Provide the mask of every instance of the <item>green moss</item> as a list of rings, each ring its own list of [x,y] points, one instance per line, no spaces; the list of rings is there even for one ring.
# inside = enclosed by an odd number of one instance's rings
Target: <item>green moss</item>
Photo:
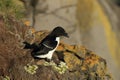
[[[26,65],[28,66],[24,66],[25,71],[31,74],[35,74],[37,69],[38,69],[38,66],[36,65]]]
[[[68,68],[69,67],[65,64],[67,63],[62,62],[61,61],[59,65],[56,65],[52,60],[50,63],[46,62],[43,64],[46,66],[52,66],[52,68],[60,74],[64,74]]]
[[[0,14],[4,15],[4,17],[7,17],[11,15],[12,16],[18,19],[22,18],[23,16],[22,9],[23,11],[24,7],[20,5],[15,3],[15,1],[11,0],[0,0],[0,12],[1,10]]]
[[[13,26],[10,24],[13,22],[15,22],[10,19],[20,20],[24,18],[24,12],[23,14],[24,10],[24,7],[20,5],[15,3],[15,1],[11,0],[0,0],[0,16],[2,16],[3,17],[5,26],[11,29]]]

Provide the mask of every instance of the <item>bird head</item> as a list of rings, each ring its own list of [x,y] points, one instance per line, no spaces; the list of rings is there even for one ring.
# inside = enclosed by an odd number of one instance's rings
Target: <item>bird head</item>
[[[53,35],[57,37],[63,36],[68,37],[69,37],[67,33],[66,32],[62,27],[58,26],[59,27],[54,28],[52,32],[50,33]]]

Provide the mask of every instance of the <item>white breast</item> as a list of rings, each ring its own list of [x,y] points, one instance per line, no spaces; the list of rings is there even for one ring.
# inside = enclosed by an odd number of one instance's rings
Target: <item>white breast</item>
[[[52,59],[52,56],[54,52],[58,46],[60,41],[60,37],[56,37],[57,44],[56,48],[48,52],[48,54],[36,56],[36,57],[43,58]]]

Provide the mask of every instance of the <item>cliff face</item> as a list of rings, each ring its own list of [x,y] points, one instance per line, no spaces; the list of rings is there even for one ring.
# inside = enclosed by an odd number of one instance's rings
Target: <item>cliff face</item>
[[[12,20],[11,28],[9,29],[3,24],[1,23],[0,26],[0,45],[1,43],[0,50],[0,79],[13,80],[112,80],[112,78],[108,72],[107,71],[106,61],[102,58],[98,56],[93,52],[89,50],[82,46],[76,45],[69,45],[62,42],[60,44],[53,56],[53,61],[49,62],[47,62],[44,60],[35,60],[31,57],[30,50],[23,49],[24,45],[22,42],[26,40],[31,43],[36,42],[36,43],[42,40],[48,33],[48,31],[42,31],[34,32],[34,30],[29,28],[29,27],[24,25],[24,24],[13,21]],[[2,20],[0,20],[1,22],[2,22]]]

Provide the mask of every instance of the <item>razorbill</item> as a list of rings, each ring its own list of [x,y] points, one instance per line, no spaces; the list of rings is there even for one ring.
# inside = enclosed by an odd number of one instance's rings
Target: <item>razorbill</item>
[[[67,33],[66,32],[62,27],[58,26],[59,27],[54,28],[52,32],[43,39],[39,44],[35,44],[34,42],[34,44],[30,44],[26,42],[24,42],[25,46],[24,48],[27,49],[33,49],[31,53],[32,57],[36,58],[34,59],[38,58],[36,59],[41,59],[46,58],[44,59],[51,60],[52,58],[52,56],[54,52],[58,46],[60,42],[60,36],[62,36],[69,37]]]

